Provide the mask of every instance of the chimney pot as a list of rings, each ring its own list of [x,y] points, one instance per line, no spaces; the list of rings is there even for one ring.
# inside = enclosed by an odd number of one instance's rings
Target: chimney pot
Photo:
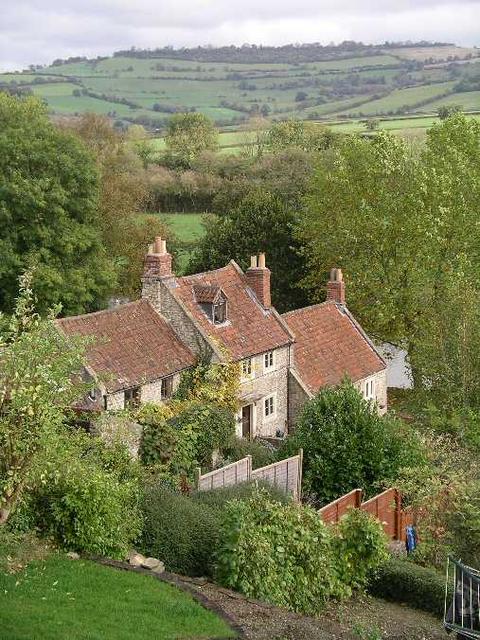
[[[154,253],[157,254],[161,254],[162,252],[162,238],[160,237],[156,237],[154,243]]]
[[[161,241],[161,249],[160,253],[163,254],[167,253],[166,242],[165,238],[164,240],[163,238]]]
[[[271,273],[269,269],[265,267],[265,254],[260,252],[259,256],[251,256],[251,265],[246,274],[247,280],[249,285],[254,292],[257,298],[263,307],[267,309],[271,307],[270,275]]]
[[[327,291],[326,300],[335,302],[338,304],[345,305],[346,300],[345,295],[345,284],[343,278],[342,270],[339,268],[332,268],[330,272],[330,278],[327,284]]]

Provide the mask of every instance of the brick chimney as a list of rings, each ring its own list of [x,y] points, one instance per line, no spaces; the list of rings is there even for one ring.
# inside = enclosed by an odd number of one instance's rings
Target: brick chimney
[[[171,254],[167,252],[166,241],[160,237],[156,237],[154,243],[150,245],[144,261],[144,269],[142,279],[142,298],[149,300],[156,310],[161,312],[162,302],[162,289],[169,280],[173,278],[172,265],[172,258]]]
[[[145,257],[143,277],[145,278],[172,277],[172,256],[167,252],[166,245],[166,241],[160,237],[156,237],[154,243],[149,246],[148,252]]]
[[[246,273],[247,280],[249,285],[255,293],[262,306],[267,309],[271,307],[270,277],[271,273],[265,264],[265,253],[261,253],[257,256],[251,256],[251,264]]]
[[[345,284],[343,278],[342,270],[338,268],[332,268],[330,272],[330,278],[327,284],[327,290],[326,301],[333,301],[338,304],[345,305]]]

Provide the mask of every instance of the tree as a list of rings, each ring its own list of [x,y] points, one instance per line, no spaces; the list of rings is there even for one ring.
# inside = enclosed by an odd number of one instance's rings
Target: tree
[[[220,217],[210,217],[205,221],[206,232],[189,263],[187,272],[192,273],[224,266],[230,259],[235,259],[243,269],[248,269],[250,256],[259,252],[267,252],[267,266],[272,270],[272,302],[281,311],[301,306],[305,300],[305,293],[296,286],[303,271],[303,262],[299,252],[299,245],[292,233],[296,218],[296,213],[286,206],[276,194],[259,189],[250,191],[237,206]]]
[[[108,118],[94,114],[85,114],[70,127],[89,149],[96,160],[99,176],[99,188],[100,194],[97,212],[97,224],[101,232],[104,245],[108,254],[115,262],[118,275],[118,285],[113,292],[119,295],[132,297],[138,295],[145,251],[152,238],[157,235],[173,239],[173,235],[157,216],[143,214],[147,195],[147,179],[144,168],[146,158],[142,151],[142,127],[125,136],[114,130]],[[174,243],[170,242],[170,250],[174,249]]]
[[[304,452],[303,483],[304,491],[309,494],[320,504],[325,504],[356,488],[362,488],[369,497],[395,479],[400,469],[416,463],[420,458],[420,449],[412,430],[390,416],[380,417],[374,405],[365,401],[350,382],[346,381],[340,387],[323,389],[305,405],[293,435],[286,440],[282,454],[289,454],[302,448]]]
[[[8,323],[4,321],[0,336],[0,524],[7,522],[34,471],[39,455],[55,442],[55,435],[65,418],[65,410],[81,393],[82,387],[72,376],[81,369],[83,352],[82,344],[68,338],[56,329],[52,314],[43,319],[35,313],[31,274],[21,277],[21,289],[13,314]]]
[[[427,247],[425,225],[418,181],[417,165],[406,143],[392,135],[381,132],[375,138],[366,140],[356,136],[347,139],[328,157],[320,158],[298,231],[308,266],[304,283],[310,290],[314,298],[320,301],[324,299],[327,275],[333,264],[344,269],[347,287],[347,302],[369,334],[376,338],[398,344],[411,338],[417,313],[422,309],[426,274],[429,268],[424,256]]]
[[[113,259],[105,253],[96,212],[98,200],[98,176],[92,156],[72,134],[56,128],[48,119],[46,109],[37,99],[19,99],[0,92],[0,185],[0,288],[0,309],[9,312],[13,309],[19,275],[32,264],[36,265],[33,284],[38,300],[38,307],[41,312],[60,302],[64,313],[80,313],[99,308],[114,287],[116,277]]]
[[[462,105],[441,105],[437,111],[438,115],[441,120],[446,120],[451,116],[462,112]]]
[[[165,141],[168,149],[174,154],[183,162],[185,166],[189,166],[196,157],[203,151],[212,150],[216,150],[218,143],[218,132],[215,128],[210,120],[202,113],[184,113],[172,116],[168,123]]]
[[[350,139],[319,162],[304,216],[298,230],[308,265],[308,274],[303,282],[319,300],[323,299],[325,275],[333,263],[343,267],[347,281],[349,305],[369,333],[376,338],[405,346],[409,353],[416,389],[432,390],[433,380],[443,385],[443,398],[449,395],[448,386],[462,382],[451,398],[458,400],[460,393],[470,406],[475,396],[472,387],[480,360],[468,337],[477,334],[477,317],[466,301],[460,305],[463,296],[477,298],[480,282],[480,229],[478,225],[478,204],[480,197],[480,124],[457,113],[428,132],[426,146],[420,154],[414,154],[407,144],[382,131],[372,140]],[[451,359],[452,369],[448,375],[442,375]]]
[[[366,119],[365,125],[368,131],[374,131],[378,129],[380,124],[380,120],[375,118],[371,118],[367,120]]]
[[[265,148],[272,153],[280,152],[292,147],[309,152],[313,152],[327,149],[331,147],[338,138],[338,135],[331,132],[328,128],[322,127],[314,123],[300,120],[290,120],[276,123],[266,132]]]
[[[308,97],[308,94],[304,91],[299,91],[296,93],[295,100],[297,102],[301,102],[305,101]]]

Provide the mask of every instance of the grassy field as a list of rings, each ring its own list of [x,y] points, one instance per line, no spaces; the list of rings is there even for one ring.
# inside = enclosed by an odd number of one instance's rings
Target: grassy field
[[[203,639],[236,637],[230,628],[213,613],[204,609],[188,595],[147,575],[141,575],[102,566],[83,560],[72,561],[62,556],[53,555],[45,560],[34,562],[21,572],[11,575],[0,572],[0,637],[10,640],[87,640],[134,640],[138,638],[154,638],[158,640],[177,640],[189,638]]]
[[[432,101],[436,98],[452,90],[454,82],[447,82],[395,90],[387,96],[363,104],[359,107],[345,110],[341,115],[378,115],[392,113],[404,107],[408,110],[413,110],[416,105],[427,100]],[[423,106],[422,109],[428,109],[428,106]]]
[[[200,213],[164,213],[158,215],[166,222],[181,242],[190,243],[194,243],[204,235],[204,228],[202,225],[202,218],[204,214]]]
[[[196,60],[158,57],[142,58],[122,56],[57,65],[23,73],[0,74],[0,86],[10,87],[16,83],[44,99],[54,113],[66,115],[91,111],[129,122],[141,122],[153,130],[161,129],[174,112],[193,110],[203,113],[222,126],[232,125],[239,127],[252,114],[261,113],[275,119],[373,115],[382,115],[411,112],[427,100],[431,102],[442,99],[445,92],[454,90],[455,84],[469,77],[474,79],[480,65],[474,63],[460,64],[453,70],[450,62],[422,65],[422,61],[442,60],[454,55],[461,60],[472,54],[471,50],[452,47],[379,48],[367,55],[359,49],[353,49],[348,58],[341,49],[333,58],[299,63],[200,62]],[[471,110],[480,109],[480,92],[472,91],[467,94],[452,94],[452,100]],[[93,93],[97,96],[73,96],[74,90]],[[39,85],[39,80],[57,80]],[[230,146],[238,147],[243,143],[232,142]],[[412,68],[412,59],[421,65]],[[125,100],[132,104],[122,104],[119,100]]]

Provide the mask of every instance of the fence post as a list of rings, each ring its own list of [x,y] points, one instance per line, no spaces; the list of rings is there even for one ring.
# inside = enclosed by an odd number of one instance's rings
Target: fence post
[[[355,508],[360,508],[362,504],[362,493],[363,493],[362,489],[356,489],[355,492]]]
[[[298,466],[297,489],[297,496],[296,500],[301,503],[302,497],[302,485],[303,463],[303,448],[300,448],[298,454],[299,458],[298,462]]]
[[[252,477],[252,458],[251,454],[246,456],[247,460],[247,481],[250,481]]]
[[[201,469],[200,467],[197,467],[195,471],[195,486],[196,490],[199,490],[200,485]]]
[[[395,490],[395,504],[396,508],[395,513],[395,540],[402,540],[402,504],[401,495],[397,488]]]

